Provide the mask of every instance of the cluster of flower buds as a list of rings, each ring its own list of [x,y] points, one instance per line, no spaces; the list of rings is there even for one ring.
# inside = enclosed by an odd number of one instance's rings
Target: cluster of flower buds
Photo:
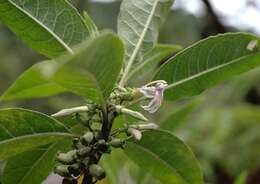
[[[109,153],[111,152],[112,147],[117,148],[122,148],[126,142],[123,140],[118,138],[114,138],[110,137],[108,141],[105,141],[102,137],[101,133],[98,131],[93,132],[86,132],[84,135],[74,139],[73,144],[73,150],[66,153],[58,153],[56,159],[58,163],[54,170],[55,173],[61,176],[66,178],[66,180],[74,180],[78,178],[82,173],[87,174],[93,176],[97,180],[102,180],[105,176],[105,172],[103,168],[97,164],[102,154]]]
[[[96,181],[103,179],[105,176],[105,170],[97,164],[103,154],[111,152],[112,148],[123,148],[126,142],[129,138],[133,138],[137,140],[141,140],[143,131],[154,130],[159,127],[154,123],[138,124],[125,124],[124,127],[116,129],[110,133],[111,129],[108,129],[107,135],[103,132],[104,124],[103,119],[109,117],[109,123],[112,127],[113,120],[117,115],[124,114],[132,117],[141,122],[146,122],[149,120],[141,113],[124,107],[123,102],[129,102],[135,99],[143,96],[152,99],[150,103],[146,106],[142,107],[151,113],[155,112],[161,104],[163,97],[163,92],[167,84],[165,81],[155,81],[140,88],[115,88],[108,100],[107,113],[103,114],[104,111],[95,103],[89,100],[86,105],[62,110],[52,115],[53,117],[72,116],[76,118],[79,122],[85,126],[88,130],[84,135],[74,138],[73,143],[73,149],[65,153],[58,153],[56,158],[58,163],[53,171],[61,176],[67,181],[71,181],[75,182],[82,175],[97,179]],[[124,139],[116,138],[119,133],[127,134],[128,138]],[[93,128],[94,127],[93,123],[99,123],[100,126]]]
[[[124,88],[118,87],[114,89],[109,98],[109,102],[114,105],[122,104],[124,102],[128,102],[132,101],[139,96],[140,96],[139,91],[137,89],[133,88]]]

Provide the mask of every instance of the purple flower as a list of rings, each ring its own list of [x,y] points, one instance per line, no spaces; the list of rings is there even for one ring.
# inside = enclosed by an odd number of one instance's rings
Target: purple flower
[[[153,99],[148,103],[150,104],[143,106],[142,107],[142,108],[150,113],[153,113],[157,111],[161,105],[163,98],[163,94],[165,89],[168,85],[166,81],[162,80],[157,80],[159,81],[154,81],[138,89],[145,97]]]

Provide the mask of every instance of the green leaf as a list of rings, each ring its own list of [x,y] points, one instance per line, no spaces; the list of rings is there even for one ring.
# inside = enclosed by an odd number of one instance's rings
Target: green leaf
[[[122,167],[125,167],[125,162],[129,160],[126,156],[122,150],[113,150],[113,152],[111,154],[107,155],[103,155],[101,160],[99,162],[106,172],[106,180],[108,180],[108,183],[111,184],[120,183],[120,176],[122,171]]]
[[[0,160],[4,160],[8,158],[16,155],[30,149],[37,147],[41,145],[45,145],[56,141],[61,138],[64,138],[74,136],[70,132],[68,128],[63,123],[59,122],[52,118],[38,112],[31,111],[23,109],[2,109],[0,112]]]
[[[120,71],[123,64],[123,57],[124,53],[123,44],[115,34],[109,33],[105,33],[96,37],[95,39],[86,41],[76,50],[74,55],[68,55],[62,56],[54,61],[47,61],[34,65],[21,75],[17,80],[4,94],[0,99],[1,100],[12,100],[28,98],[44,97],[53,95],[64,92],[73,92],[78,95],[84,96],[92,99],[100,103],[104,101],[103,96],[107,98],[114,86]]]
[[[66,138],[55,142],[51,144],[32,149],[17,155],[9,159],[7,163],[4,171],[3,182],[6,184],[11,184],[15,183],[24,184],[29,184],[42,183],[42,181],[46,179],[53,170],[54,167],[57,163],[55,159],[56,154],[60,151],[65,152],[71,150],[71,138]],[[59,120],[64,123],[69,127],[70,127],[70,131],[76,134],[80,128],[81,132],[86,129],[76,122],[72,122],[71,118],[60,118]]]
[[[258,37],[244,33],[227,33],[205,39],[186,49],[167,61],[160,69],[157,73],[154,79],[166,80],[169,85],[165,94],[166,98],[173,100],[180,98],[196,95],[208,88],[241,73],[246,72],[260,65],[260,52],[256,51],[252,51],[247,48],[249,43],[254,40],[260,40]]]
[[[98,35],[99,33],[97,26],[95,24],[91,18],[87,13],[86,11],[83,11],[84,20],[87,27],[90,33],[91,37],[94,37]]]
[[[142,61],[143,54],[152,49],[157,41],[159,29],[166,17],[171,7],[173,0],[163,0],[165,1],[157,0],[148,0],[144,1],[136,0],[123,0],[122,2],[118,19],[118,34],[122,39],[125,45],[126,51],[126,56],[125,60],[127,64],[126,68],[120,83],[122,85],[126,82],[126,78],[133,65],[134,61]]]
[[[160,62],[163,62],[171,56],[180,51],[182,47],[178,45],[174,45],[158,44],[151,50],[144,54],[144,58],[142,63],[139,64],[139,63],[134,66],[132,71],[130,72],[128,77],[127,80],[129,80],[133,83],[137,83],[137,82],[141,83],[141,81],[149,81],[153,75],[154,72],[160,64],[163,64]]]
[[[105,99],[109,96],[111,92],[114,87],[122,66],[123,64],[124,51],[122,42],[120,40],[115,34],[111,33],[104,33],[94,39],[90,42],[84,43],[78,51],[72,56],[68,57],[66,62],[60,66],[58,70],[55,75],[55,81],[60,85],[69,91],[74,92],[75,94],[89,98],[95,101],[103,103]]]
[[[46,179],[53,169],[55,164],[56,164],[55,157],[58,151],[68,151],[71,145],[71,140],[69,139],[54,143],[50,145],[41,146],[32,150],[27,151],[9,159],[4,170],[3,183],[8,184],[31,184],[42,183],[43,180]]]
[[[202,184],[203,182],[201,170],[193,154],[189,148],[180,140],[176,137],[168,132],[162,131],[153,131],[151,132],[145,132],[141,141],[127,143],[126,147],[125,152],[129,157],[141,167],[151,173],[154,177],[160,179],[163,183],[172,184],[189,184]]]
[[[238,179],[237,177],[234,183],[235,184],[246,184],[247,183],[247,179],[248,173],[249,172],[245,171],[241,173],[238,177]]]
[[[7,26],[30,47],[50,58],[54,58],[55,57],[66,51],[72,53],[72,47],[80,43],[84,40],[89,36],[89,32],[83,20],[75,8],[65,0],[0,0],[0,20]]]
[[[66,90],[61,87],[51,80],[46,77],[48,74],[50,70],[52,70],[54,63],[55,65],[54,61],[45,61],[38,64],[36,64],[31,67],[22,74],[19,77],[5,93],[1,96],[0,100],[13,100],[29,98],[44,97],[45,97],[57,94],[66,91]]]
[[[168,112],[168,116],[164,119],[161,121],[160,126],[161,129],[164,129],[172,132],[173,131],[184,122],[186,121],[189,116],[200,103],[201,101],[198,99],[194,99],[196,100],[193,100],[184,105],[183,105],[172,112]]]

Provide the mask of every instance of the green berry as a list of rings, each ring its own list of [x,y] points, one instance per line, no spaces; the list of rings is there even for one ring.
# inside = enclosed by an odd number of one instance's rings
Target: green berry
[[[70,177],[71,176],[68,169],[69,166],[67,165],[57,165],[54,169],[54,173],[55,173],[63,177]]]
[[[94,164],[92,164],[91,166],[90,164],[89,170],[90,174],[96,178],[96,179],[101,180],[105,177],[105,172],[103,168],[98,165]]]
[[[122,147],[125,143],[126,142],[122,140],[117,138],[112,139],[109,143],[110,145],[116,148],[118,148]]]
[[[83,148],[82,148],[78,150],[77,151],[77,155],[81,157],[85,157],[86,156],[90,153],[91,149],[90,147],[85,147]]]
[[[76,156],[76,150],[72,150],[66,153],[59,153],[56,158],[59,162],[66,164],[73,164],[75,160]]]
[[[87,144],[87,145],[91,143],[92,142],[94,138],[94,134],[92,132],[88,132],[84,134],[81,139],[83,144]]]

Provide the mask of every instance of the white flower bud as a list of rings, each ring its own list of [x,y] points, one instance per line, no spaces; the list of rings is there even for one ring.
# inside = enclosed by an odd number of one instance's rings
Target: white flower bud
[[[159,128],[159,126],[157,124],[153,123],[149,123],[147,124],[132,125],[129,125],[129,127],[134,128],[140,130],[155,130]]]
[[[80,106],[78,107],[71,108],[67,109],[64,109],[56,113],[51,115],[53,117],[60,117],[67,116],[71,115],[75,113],[84,112],[88,111],[90,109],[86,106]]]
[[[136,111],[131,110],[118,105],[117,107],[116,105],[116,107],[117,112],[124,114],[130,115],[131,116],[142,121],[148,121],[148,120],[145,116],[140,113]]]
[[[142,132],[138,130],[133,128],[129,128],[127,131],[129,135],[130,134],[132,136],[134,136],[132,137],[139,141],[140,139],[141,141],[142,136]]]

